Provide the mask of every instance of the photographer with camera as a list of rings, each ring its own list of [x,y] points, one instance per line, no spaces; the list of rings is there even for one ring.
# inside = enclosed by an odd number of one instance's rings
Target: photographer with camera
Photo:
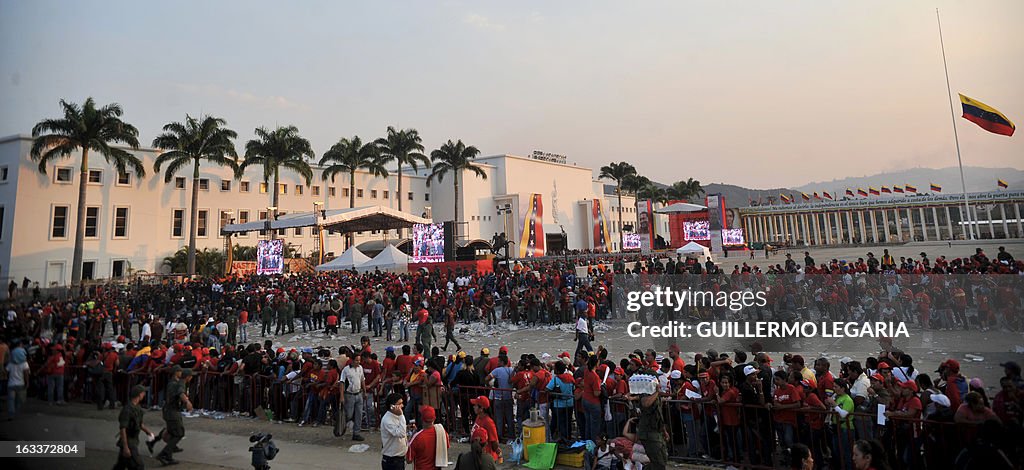
[[[269,462],[275,458],[279,450],[273,442],[271,434],[263,433],[259,433],[249,437],[249,441],[255,444],[248,449],[252,454],[251,464],[255,470],[270,470]]]

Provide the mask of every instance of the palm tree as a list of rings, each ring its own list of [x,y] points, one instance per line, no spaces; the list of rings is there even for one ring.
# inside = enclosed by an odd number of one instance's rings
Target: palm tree
[[[119,104],[114,103],[98,108],[90,96],[82,106],[61,100],[64,114],[62,118],[42,120],[33,127],[32,132],[34,139],[30,155],[33,161],[38,163],[39,171],[45,175],[48,164],[67,158],[78,149],[82,150],[75,240],[72,265],[72,287],[81,282],[84,244],[86,201],[90,150],[98,152],[121,174],[128,172],[129,168],[140,178],[145,177],[145,170],[140,159],[124,149],[112,147],[110,143],[121,143],[138,150],[138,130],[121,119],[123,111]]]
[[[610,179],[616,182],[616,193],[618,205],[617,210],[618,215],[619,237],[619,244],[620,250],[623,245],[622,216],[622,202],[621,198],[623,187],[623,183],[633,176],[637,174],[635,167],[627,162],[614,162],[600,168],[599,179]]]
[[[704,192],[700,182],[689,177],[686,181],[678,181],[672,184],[667,190],[668,199],[679,200],[688,200],[692,197],[698,196]]]
[[[666,190],[652,183],[649,183],[636,190],[636,194],[639,199],[648,199],[657,203],[666,204],[669,199]]]
[[[368,142],[364,144],[358,136],[354,136],[352,139],[342,138],[326,152],[320,160],[319,165],[325,168],[322,174],[323,181],[330,177],[332,184],[338,173],[346,173],[349,177],[349,188],[350,208],[355,206],[355,175],[358,170],[365,169],[373,176],[386,178],[388,174],[381,160],[379,149],[376,143]],[[346,236],[348,247],[354,243],[353,235],[349,232]]]
[[[403,200],[402,169],[406,165],[411,166],[414,171],[418,171],[420,165],[426,167],[430,165],[428,157],[423,154],[424,147],[421,143],[421,139],[416,129],[397,130],[390,125],[387,130],[387,137],[377,139],[375,143],[379,147],[381,164],[387,164],[393,161],[397,163],[397,170],[398,182],[397,187],[398,195],[398,210],[402,211]]]
[[[238,171],[237,154],[233,141],[237,136],[235,131],[225,128],[226,123],[224,119],[204,115],[200,120],[187,115],[185,121],[168,123],[163,128],[164,132],[154,139],[153,146],[165,150],[154,162],[154,172],[159,173],[164,163],[168,165],[164,174],[165,183],[169,183],[179,170],[191,164],[193,175],[191,201],[187,273],[189,277],[196,275],[196,246],[200,166],[203,161],[231,168],[236,175]]]
[[[272,192],[272,208],[271,220],[275,220],[277,216],[279,196],[279,175],[282,168],[292,170],[304,178],[307,187],[312,183],[313,173],[306,159],[316,157],[308,140],[300,136],[296,126],[286,126],[270,131],[263,127],[255,128],[256,139],[250,140],[246,143],[246,149],[244,161],[239,165],[238,175],[251,165],[259,165],[263,167],[263,182],[269,184],[269,180],[273,178],[273,185],[269,188]],[[276,231],[271,230],[271,239],[276,239]]]
[[[460,174],[466,171],[472,172],[478,177],[486,180],[487,176],[482,167],[473,164],[473,160],[480,154],[479,150],[474,146],[467,146],[459,139],[456,143],[450,140],[432,152],[430,157],[433,163],[432,171],[427,180],[428,187],[435,178],[440,183],[448,172],[453,173],[454,195],[454,227],[455,237],[458,238],[459,214]]]

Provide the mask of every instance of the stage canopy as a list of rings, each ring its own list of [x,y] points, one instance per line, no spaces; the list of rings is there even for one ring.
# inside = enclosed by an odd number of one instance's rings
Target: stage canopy
[[[336,209],[326,209],[318,224],[324,229],[337,231],[342,233],[379,230],[390,230],[404,228],[410,228],[415,224],[427,224],[432,223],[431,219],[426,219],[379,205],[354,208]],[[321,215],[311,211],[310,212],[294,213],[281,216],[276,220],[270,222],[269,229],[273,230],[304,227],[313,227],[317,225],[317,217]],[[268,229],[266,220],[259,220],[241,224],[233,224],[227,225],[222,229],[223,234],[233,234],[264,230]]]
[[[692,213],[707,210],[707,207],[700,205],[682,202],[678,202],[656,210],[653,212],[660,214]]]

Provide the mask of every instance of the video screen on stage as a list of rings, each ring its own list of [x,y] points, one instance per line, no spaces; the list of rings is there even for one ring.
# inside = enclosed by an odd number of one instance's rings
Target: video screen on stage
[[[642,236],[640,234],[632,233],[624,234],[623,241],[623,250],[639,250],[641,247],[641,240]]]
[[[283,271],[283,240],[279,239],[275,240],[259,240],[257,247],[257,275],[281,274]]]
[[[708,221],[695,221],[693,222],[684,222],[683,225],[684,239],[691,241],[705,241],[710,240],[710,232],[709,230],[710,226]]]
[[[413,238],[412,263],[426,263],[443,262],[445,249],[444,242],[444,231],[442,222],[433,224],[415,224],[413,227]]]
[[[743,230],[738,228],[734,229],[724,229],[722,232],[722,237],[723,245],[730,246],[743,245],[744,243]]]

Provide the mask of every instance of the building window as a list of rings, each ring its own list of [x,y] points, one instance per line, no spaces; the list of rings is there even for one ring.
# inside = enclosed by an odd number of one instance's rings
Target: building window
[[[88,184],[102,184],[102,180],[103,172],[102,170],[98,170],[90,169],[88,172]]]
[[[209,190],[209,179],[205,178],[202,178],[198,180],[200,190],[207,191]]]
[[[320,186],[315,185],[313,186],[312,187],[312,196],[317,197],[321,196],[321,191]]]
[[[175,177],[174,183],[174,187],[175,189],[184,190],[186,186],[186,178],[184,177]]]
[[[350,191],[350,189],[348,188],[342,188],[342,196],[345,197],[349,197]]]
[[[268,212],[266,211],[259,211],[258,215],[260,221],[266,221],[268,218]],[[259,232],[260,236],[266,236],[267,233],[266,230],[261,229]]]
[[[248,181],[241,181],[239,186],[240,192],[247,193],[250,191],[250,182]]]
[[[117,178],[116,185],[121,186],[131,186],[131,174],[127,172],[119,172]]]
[[[285,195],[288,194],[288,188],[287,184],[283,183],[279,183],[279,194]]]
[[[382,197],[384,200],[388,200],[389,198],[389,192],[388,190],[384,190],[382,196]]]
[[[2,165],[4,166],[0,166],[0,183],[7,182],[8,180],[9,173],[9,169],[7,165]]]
[[[304,187],[300,185],[296,185],[295,188],[295,195],[298,196],[302,196],[304,193]]]
[[[301,227],[296,227],[294,230],[294,234],[296,237],[300,237],[303,236],[303,228]]]
[[[221,186],[220,190],[223,191],[230,191],[231,189],[231,180],[221,180]]]
[[[428,202],[430,201],[430,195],[429,193],[425,193],[424,196],[424,200]]]
[[[129,207],[115,207],[114,211],[114,215],[113,238],[128,238]]]
[[[55,183],[66,184],[71,184],[72,180],[72,169],[69,167],[59,167],[55,169],[54,180]]]
[[[127,266],[127,260],[113,260],[111,267],[111,278],[120,278],[124,277]]]
[[[278,236],[282,237],[286,236],[286,229],[278,229]],[[279,219],[287,214],[286,212],[278,212],[276,217],[275,220],[279,220]]]
[[[329,197],[335,197],[336,195],[336,188],[334,187],[329,187],[328,189],[328,193]]]
[[[359,198],[363,198],[364,196],[364,190],[362,189],[357,189],[356,192],[356,197]]]
[[[225,226],[231,223],[231,214],[227,211],[220,211],[220,221],[218,233],[218,236],[221,236],[221,232]]]
[[[84,238],[97,238],[98,236],[99,207],[97,206],[86,207],[86,216]]]
[[[268,191],[268,183],[264,182],[262,182],[261,184],[260,182],[259,192],[262,194],[266,194]]]
[[[95,271],[96,261],[83,261],[82,272],[82,280],[95,280]]]
[[[173,209],[172,212],[172,238],[183,238],[183,227],[184,209]]]
[[[250,211],[246,210],[239,210],[238,215],[238,223],[243,224],[249,222]],[[236,237],[247,237],[249,233],[245,232],[235,234]]]
[[[409,201],[413,201],[414,199],[414,194],[413,192],[409,192],[408,195],[408,199]]]
[[[208,220],[209,210],[199,210],[197,219],[196,234],[197,237],[208,237]]]
[[[376,199],[377,197],[377,190],[371,190],[370,192],[370,196],[372,199]]]
[[[51,221],[51,239],[67,239],[68,226],[69,206],[54,206]]]

